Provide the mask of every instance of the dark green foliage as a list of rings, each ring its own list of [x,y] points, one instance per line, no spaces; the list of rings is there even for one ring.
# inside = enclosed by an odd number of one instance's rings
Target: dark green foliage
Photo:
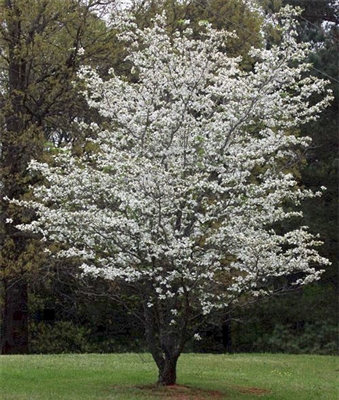
[[[29,350],[31,354],[49,354],[72,353],[85,353],[90,352],[90,347],[88,343],[89,330],[81,326],[76,325],[70,321],[60,321],[52,324],[48,323],[30,323],[29,328],[30,335],[29,342]]]
[[[73,316],[73,320],[65,320],[55,321],[55,313],[51,313],[52,319],[46,318],[46,315],[39,321],[33,319],[29,326],[29,354],[36,354],[82,353],[102,353],[145,352],[146,346],[141,327],[136,326],[131,319],[125,315],[123,311],[111,304],[112,307],[110,315],[93,315],[92,321],[90,321],[90,313],[83,315],[87,323],[75,322],[80,316],[80,309],[77,315]],[[100,313],[102,309],[98,300],[95,309]],[[45,310],[39,314],[47,314]],[[102,325],[95,325],[99,322]]]
[[[235,313],[232,325],[232,343],[234,352],[285,352],[319,354],[338,354],[339,348],[338,322],[334,307],[338,298],[336,289],[325,284],[313,284],[303,290],[284,296],[265,300],[249,308]]]
[[[277,324],[274,328],[273,332],[269,334],[265,334],[254,343],[254,347],[260,351],[277,353],[306,354],[339,355],[338,330],[338,326],[333,324],[331,321],[316,321],[314,324],[306,323],[301,327],[295,327],[291,324],[285,325]]]
[[[114,299],[114,294],[117,288],[109,282],[101,279],[79,279],[76,274],[77,270],[76,265],[55,263],[54,270],[39,281],[31,282],[29,301],[30,306],[29,313],[30,326],[29,333],[29,353],[48,353],[48,340],[56,340],[51,346],[51,352],[86,352],[105,353],[134,351],[139,352],[145,350],[143,327],[133,316],[133,310],[138,308],[131,295],[128,300],[129,311]],[[68,334],[62,334],[63,323],[73,326],[74,341],[68,339]]]
[[[338,307],[339,289],[339,245],[338,241],[339,223],[339,199],[338,195],[339,159],[339,121],[338,117],[339,103],[339,80],[338,57],[339,29],[339,6],[330,0],[320,2],[308,1],[299,1],[304,9],[301,21],[301,38],[312,40],[315,44],[315,49],[310,60],[314,67],[311,73],[329,80],[329,84],[333,91],[334,99],[330,107],[322,113],[318,120],[305,126],[302,130],[302,134],[306,134],[312,137],[313,143],[306,156],[307,164],[302,172],[301,179],[304,186],[316,191],[321,185],[327,188],[322,197],[304,203],[303,210],[305,217],[305,222],[314,232],[318,232],[324,244],[321,250],[323,255],[329,258],[332,263],[326,270],[318,284],[318,290],[305,290],[306,296],[319,300],[313,302],[313,307],[309,308],[314,316],[314,326],[338,326],[339,311]],[[319,335],[314,337],[321,343]],[[325,334],[325,330],[319,330]],[[329,321],[327,325],[325,321]]]

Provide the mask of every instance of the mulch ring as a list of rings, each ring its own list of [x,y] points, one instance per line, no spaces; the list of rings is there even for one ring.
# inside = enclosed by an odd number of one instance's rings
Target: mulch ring
[[[183,400],[198,400],[213,399],[215,400],[224,398],[225,394],[221,392],[217,391],[201,389],[194,387],[179,385],[162,386],[156,385],[143,385],[136,387],[144,392],[148,392],[151,396],[162,398],[160,399]]]
[[[148,394],[161,399],[182,400],[201,400],[210,399],[214,400],[223,399],[227,398],[227,394],[220,391],[201,389],[194,387],[187,386],[181,385],[161,386],[155,385],[143,385],[141,386],[137,386],[138,389]],[[270,393],[269,390],[252,387],[232,386],[230,388],[244,394],[247,394],[253,396],[259,396]]]

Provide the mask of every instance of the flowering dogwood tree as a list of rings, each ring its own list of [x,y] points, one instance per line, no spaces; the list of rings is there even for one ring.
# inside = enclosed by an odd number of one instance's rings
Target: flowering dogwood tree
[[[88,139],[90,144],[80,157],[65,149],[55,157],[53,166],[33,161],[30,166],[32,173],[42,173],[47,183],[34,189],[36,201],[16,203],[36,209],[37,220],[19,228],[40,233],[44,240],[63,243],[59,256],[80,258],[84,273],[116,281],[119,288],[126,286],[140,299],[149,348],[158,368],[160,384],[174,384],[176,380],[176,364],[188,338],[198,335],[200,322],[213,311],[234,305],[242,296],[266,295],[274,291],[271,279],[287,275],[292,284],[301,285],[318,279],[321,272],[314,265],[328,263],[313,247],[320,243],[303,227],[284,229],[285,221],[302,215],[289,206],[317,194],[302,189],[290,171],[300,149],[308,145],[309,139],[298,137],[295,133],[298,126],[314,118],[330,99],[323,81],[304,74],[311,67],[304,61],[308,53],[307,46],[296,42],[293,19],[287,14],[281,16],[282,45],[252,50],[253,69],[247,73],[239,67],[240,59],[228,57],[224,50],[228,33],[213,30],[206,22],[200,38],[193,35],[188,23],[184,32],[170,36],[166,30],[165,16],[158,16],[151,28],[139,30],[132,23],[123,25],[122,39],[128,41],[131,50],[128,58],[134,78],[130,81],[111,72],[111,79],[103,81],[92,69],[83,68],[82,76],[87,85],[87,99],[90,106],[97,108],[106,121],[102,127],[91,125],[95,139]],[[315,106],[309,103],[310,96],[320,93],[322,98]]]

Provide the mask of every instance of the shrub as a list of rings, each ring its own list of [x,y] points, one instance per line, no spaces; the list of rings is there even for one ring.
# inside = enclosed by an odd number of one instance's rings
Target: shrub
[[[90,348],[88,344],[88,338],[89,330],[85,328],[68,321],[60,321],[53,323],[45,323],[47,322],[33,323],[30,326],[30,334],[29,347],[30,353],[41,354],[79,353],[84,353],[89,352]]]
[[[256,341],[255,348],[262,351],[302,354],[300,353],[334,355],[339,354],[338,331],[338,327],[327,321],[322,322],[305,323],[303,327],[290,325],[276,325],[272,333],[265,335]]]

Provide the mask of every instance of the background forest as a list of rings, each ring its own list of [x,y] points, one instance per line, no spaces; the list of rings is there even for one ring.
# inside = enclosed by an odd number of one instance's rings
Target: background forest
[[[96,67],[102,77],[113,67],[119,74],[128,74],[129,64],[124,60],[126,52],[107,20],[108,10],[114,11],[116,5],[111,1],[51,0],[47,1],[1,0],[0,17],[0,101],[1,145],[0,149],[1,191],[0,202],[1,354],[33,353],[146,351],[142,325],[134,317],[139,305],[131,295],[126,298],[123,305],[115,298],[116,284],[102,280],[78,277],[78,265],[49,258],[39,237],[15,230],[15,223],[30,222],[35,215],[8,203],[5,197],[31,198],[30,186],[37,183],[41,177],[29,175],[26,169],[31,157],[46,162],[59,147],[71,143],[73,153],[83,152],[84,131],[79,131],[76,121],[103,122],[101,117],[88,106],[80,94],[82,88],[77,76],[78,67],[85,64]],[[200,342],[191,342],[187,350],[197,352],[272,352],[338,354],[338,77],[339,4],[333,0],[259,0],[267,16],[286,4],[303,7],[299,23],[299,39],[312,44],[312,74],[328,80],[334,94],[334,101],[321,115],[319,119],[302,127],[300,135],[311,136],[314,142],[305,154],[300,154],[303,166],[297,170],[302,187],[316,190],[321,186],[328,188],[323,196],[303,202],[304,223],[325,242],[319,252],[332,263],[317,283],[230,311],[226,310],[202,329]],[[260,13],[250,12],[242,0],[132,1],[131,10],[139,27],[147,26],[154,15],[166,9],[168,19],[168,28],[171,33],[181,28],[181,20],[189,19],[198,25],[198,20],[208,20],[216,27],[237,32],[229,52],[243,57],[243,69],[251,69],[250,46],[260,46]],[[269,46],[279,41],[279,35],[272,29]],[[6,224],[6,220],[13,220],[14,224]]]

